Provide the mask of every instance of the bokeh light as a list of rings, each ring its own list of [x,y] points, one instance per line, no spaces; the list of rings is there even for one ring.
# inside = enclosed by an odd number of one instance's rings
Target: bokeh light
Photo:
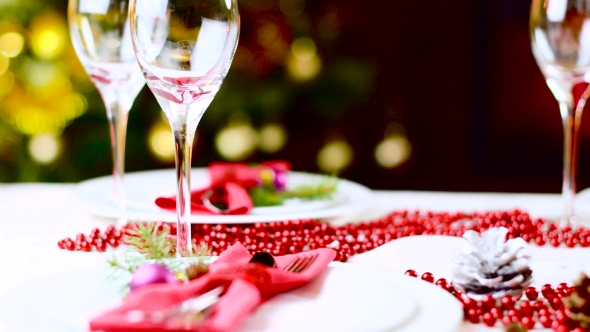
[[[254,151],[257,144],[258,138],[256,130],[248,123],[237,123],[235,124],[231,124],[219,131],[216,136],[215,141],[216,149],[223,158],[230,161],[239,161],[245,159]]]
[[[0,75],[2,75],[8,70],[10,63],[10,59],[2,54],[0,54]]]
[[[5,56],[11,58],[9,57],[14,57],[18,56],[21,52],[23,48],[24,44],[24,39],[22,35],[16,32],[9,32],[0,36],[0,53]]]
[[[162,121],[157,121],[151,128],[148,135],[148,143],[150,150],[155,157],[159,160],[163,162],[170,162],[174,160],[175,150],[174,140],[170,126],[166,122]]]
[[[67,32],[63,18],[56,14],[49,12],[35,18],[30,27],[30,42],[33,53],[38,57],[42,59],[53,59],[60,55],[65,45],[66,39],[68,37]]]
[[[328,142],[322,147],[317,156],[317,164],[322,171],[331,173],[338,172],[348,167],[353,160],[354,154],[352,147],[345,141],[341,139],[337,139]]]
[[[377,162],[382,168],[393,168],[402,164],[407,161],[411,154],[411,144],[405,136],[397,135],[393,135],[388,137],[387,137],[377,145],[374,155]]]
[[[303,0],[280,0],[279,2],[279,6],[281,11],[285,16],[292,17],[296,17],[298,16],[304,11],[305,7],[305,1]]]
[[[269,153],[273,153],[281,150],[284,146],[287,140],[287,134],[286,130],[283,125],[274,123],[270,124],[267,124],[262,127],[259,134],[259,149],[264,152]]]
[[[28,149],[31,156],[35,161],[41,164],[49,164],[56,160],[60,153],[61,149],[61,143],[58,137],[54,135],[50,134],[38,134],[33,136],[32,136],[29,142]]]
[[[0,96],[1,96],[10,92],[14,84],[14,76],[10,71],[6,71],[4,74],[0,75]]]
[[[289,75],[293,80],[300,81],[305,81],[313,79],[321,71],[321,61],[317,53],[317,48],[315,43],[312,39],[305,37],[300,37],[293,42],[291,46],[291,55],[287,63],[287,70]]]

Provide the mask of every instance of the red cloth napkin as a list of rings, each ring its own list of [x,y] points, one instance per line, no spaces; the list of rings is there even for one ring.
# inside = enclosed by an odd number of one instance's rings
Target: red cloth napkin
[[[320,274],[335,257],[335,251],[331,249],[319,249],[302,253],[298,255],[318,254],[318,256],[308,268],[299,273],[287,272],[283,270],[297,255],[275,257],[276,268],[267,267],[257,263],[248,263],[252,256],[241,244],[235,244],[222,253],[216,261],[212,263],[207,274],[186,284],[154,284],[134,291],[125,299],[122,305],[97,317],[90,320],[90,331],[177,331],[222,332],[235,330],[251,311],[263,302],[277,294],[289,291],[304,285]],[[139,310],[145,313],[164,311],[188,299],[223,285],[225,291],[207,318],[191,326],[176,326],[169,321],[137,320],[132,319]]]
[[[249,213],[254,206],[247,190],[263,182],[264,172],[271,172],[275,174],[282,172],[288,172],[291,167],[289,163],[285,161],[270,161],[254,166],[250,166],[243,163],[232,163],[218,162],[210,164],[207,169],[211,179],[211,184],[207,187],[200,189],[191,192],[191,214],[219,214],[240,215]],[[157,198],[155,202],[160,208],[173,211],[176,211],[176,196]],[[204,203],[208,199],[211,204],[221,204],[225,206],[226,210],[220,210]]]

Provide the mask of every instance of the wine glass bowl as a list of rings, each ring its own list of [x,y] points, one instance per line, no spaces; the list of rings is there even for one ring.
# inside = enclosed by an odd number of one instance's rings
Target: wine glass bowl
[[[115,204],[120,208],[118,225],[126,224],[124,191],[123,186],[125,141],[128,113],[132,106],[133,102],[145,83],[135,57],[130,31],[128,15],[128,0],[70,0],[68,7],[68,18],[72,43],[77,55],[91,80],[99,91],[104,102],[109,123],[113,161],[114,195]]]
[[[573,90],[576,85],[584,82],[590,74],[590,0],[533,0],[531,5],[530,32],[533,54],[546,80],[548,86],[558,102],[564,131],[564,149],[562,195],[564,204],[563,222],[567,224],[576,222],[575,217],[574,200],[576,189],[576,184],[578,139],[581,117],[588,93],[584,93],[578,102],[574,100]]]
[[[190,214],[190,173],[192,146],[195,130],[202,116],[216,95],[229,69],[236,49],[239,36],[239,14],[236,0],[130,0],[130,11],[131,34],[137,60],[143,73],[146,83],[158,101],[170,124],[174,135],[177,183],[177,255],[183,255],[190,251],[190,227],[188,219]]]

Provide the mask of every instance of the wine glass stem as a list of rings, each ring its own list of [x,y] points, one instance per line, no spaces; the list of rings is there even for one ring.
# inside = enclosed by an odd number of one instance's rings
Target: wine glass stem
[[[191,202],[190,179],[192,148],[194,136],[194,130],[187,128],[186,124],[177,128],[173,128],[173,132],[175,141],[175,156],[177,184],[177,251],[177,257],[189,255],[192,249],[191,236],[191,230],[189,218],[191,214]]]
[[[123,107],[118,99],[114,98],[111,102],[105,102],[107,110],[107,115],[109,123],[113,161],[114,194],[115,200],[118,210],[118,226],[122,226],[126,224],[125,205],[124,180],[125,151],[126,133],[129,109]]]
[[[564,149],[563,172],[562,196],[564,207],[563,224],[568,226],[576,223],[575,203],[574,200],[576,192],[577,164],[577,160],[579,140],[579,130],[581,121],[581,117],[588,93],[588,88],[579,101],[575,108],[571,97],[570,101],[563,101],[559,103],[564,132]]]

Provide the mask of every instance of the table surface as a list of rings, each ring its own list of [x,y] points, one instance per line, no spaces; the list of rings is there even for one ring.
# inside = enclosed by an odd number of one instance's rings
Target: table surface
[[[40,277],[65,271],[95,266],[105,262],[108,253],[68,252],[57,247],[57,240],[67,237],[73,237],[79,232],[87,233],[94,227],[105,228],[115,220],[90,215],[75,204],[73,195],[75,184],[9,184],[0,186],[0,252],[0,295],[20,284]],[[374,219],[396,209],[414,209],[436,211],[490,211],[518,209],[528,212],[534,217],[554,217],[559,215],[562,205],[558,194],[454,193],[393,191],[376,191],[372,206],[357,214],[330,220],[336,224]],[[590,273],[590,249],[580,248],[573,249],[531,246],[535,284],[570,282],[576,279],[582,271]],[[411,267],[389,258],[396,253],[376,249],[357,259],[351,258],[351,264],[368,263],[385,266],[402,271],[409,268],[424,272],[429,271],[438,276],[450,277],[452,265],[450,255],[461,243],[462,239],[449,239],[448,243],[439,241],[431,248],[404,248],[403,242],[394,250],[410,250],[423,258],[411,262]],[[460,331],[492,331],[500,330],[464,323]]]

